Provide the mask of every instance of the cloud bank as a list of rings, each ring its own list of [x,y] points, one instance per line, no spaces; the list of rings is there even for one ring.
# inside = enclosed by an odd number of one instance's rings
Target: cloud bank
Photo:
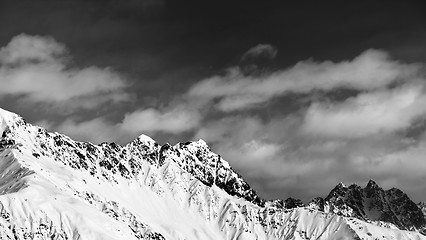
[[[385,52],[376,50],[367,50],[352,60],[336,63],[329,61],[318,63],[310,60],[297,63],[292,67],[287,69],[265,74],[261,76],[245,76],[238,67],[228,69],[227,73],[223,76],[216,76],[203,80],[192,86],[189,91],[189,95],[194,96],[199,96],[213,100],[219,100],[215,107],[223,111],[231,111],[250,108],[269,101],[274,98],[290,93],[309,93],[316,90],[326,91],[330,91],[338,88],[360,90],[367,90],[376,89],[387,86],[395,82],[411,78],[417,75],[421,67],[417,64],[406,64],[390,59],[389,55]]]

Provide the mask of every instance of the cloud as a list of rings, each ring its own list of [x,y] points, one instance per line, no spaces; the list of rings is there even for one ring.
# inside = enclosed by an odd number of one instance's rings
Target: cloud
[[[64,112],[75,111],[78,109],[92,109],[107,103],[118,103],[127,101],[132,97],[124,90],[130,84],[125,80],[116,72],[107,68],[90,67],[84,68],[69,68],[66,63],[70,57],[67,54],[66,47],[62,44],[49,37],[33,36],[22,34],[13,38],[7,46],[0,49],[0,85],[8,87],[0,87],[0,98],[9,97],[15,97],[26,104],[36,105],[41,104],[46,107]]]
[[[242,59],[243,60],[251,58],[262,57],[262,58],[273,59],[277,56],[278,52],[278,49],[275,47],[269,44],[259,44],[251,48],[246,52],[243,54]]]
[[[152,136],[160,133],[173,134],[180,134],[194,129],[199,126],[201,120],[198,113],[183,109],[178,108],[160,111],[155,109],[140,109],[127,113],[122,120],[116,122],[112,121],[105,117],[99,117],[87,120],[78,120],[71,118],[57,124],[51,122],[46,120],[42,120],[35,123],[35,125],[42,126],[66,134],[74,139],[96,143],[108,141],[114,141],[121,144],[125,144],[142,134],[148,134]]]
[[[7,46],[0,48],[0,62],[2,65],[6,64],[15,65],[29,63],[43,62],[47,62],[54,63],[61,59],[66,52],[65,46],[57,42],[51,37],[31,36],[23,34],[16,36],[11,40]]]
[[[216,151],[222,155],[234,165],[239,167],[243,167],[246,169],[260,165],[259,167],[263,169],[269,168],[265,165],[273,161],[280,160],[284,156],[283,151],[288,150],[290,145],[289,141],[298,141],[290,138],[297,135],[292,131],[295,131],[300,123],[299,119],[293,116],[284,118],[275,118],[264,122],[261,118],[253,116],[236,115],[209,121],[201,125],[198,129],[193,138],[198,139],[200,138],[206,141]]]
[[[298,63],[291,68],[257,76],[246,76],[239,67],[230,68],[225,75],[218,75],[203,80],[192,86],[188,92],[188,96],[197,96],[217,101],[216,107],[221,110],[226,112],[238,110],[242,110],[253,107],[259,104],[266,103],[276,97],[284,95],[288,93],[308,93],[315,90],[330,91],[339,88],[358,90],[372,90],[382,88],[399,81],[406,81],[417,76],[421,67],[419,64],[405,64],[391,59],[386,52],[375,50],[367,50],[355,58],[351,61],[344,61],[336,63],[328,61],[323,62],[303,61]]]
[[[125,132],[121,131],[117,125],[111,122],[106,120],[105,118],[100,117],[85,121],[81,121],[79,122],[72,119],[68,119],[56,126],[55,127],[56,131],[66,134],[74,139],[77,139],[81,141],[86,141],[91,142],[97,144],[108,141],[112,141],[123,142],[127,140],[130,136]]]
[[[424,119],[426,112],[424,105],[426,101],[426,95],[424,91],[424,84],[414,84],[388,90],[378,91],[360,94],[341,103],[316,103],[310,106],[306,113],[304,121],[303,131],[312,134],[317,134],[329,137],[350,138],[355,138],[366,137],[370,135],[392,132],[407,128],[413,124],[416,120]]]
[[[126,114],[123,120],[119,127],[125,131],[132,131],[148,133],[159,132],[163,132],[176,134],[188,131],[198,126],[200,122],[201,118],[200,114],[196,111],[186,110],[188,109],[182,109],[178,107],[174,109],[161,111],[153,108],[139,110]]]
[[[252,140],[252,141],[246,143],[242,146],[242,150],[241,151],[245,153],[246,159],[246,160],[253,161],[264,161],[273,158],[275,158],[278,153],[280,150],[280,146],[277,144],[267,143],[256,140]]]
[[[237,116],[231,116],[233,117],[228,117],[210,121],[202,126],[195,134],[195,139],[202,139],[209,143],[214,144],[218,142],[223,142],[231,145],[237,145],[242,142],[246,141],[248,139],[252,139],[261,128],[262,130],[262,123],[260,119],[254,117],[250,117],[244,118]]]

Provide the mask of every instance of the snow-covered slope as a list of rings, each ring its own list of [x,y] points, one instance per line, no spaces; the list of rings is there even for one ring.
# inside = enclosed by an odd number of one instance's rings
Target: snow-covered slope
[[[17,115],[0,109],[0,239],[188,239],[254,239],[375,239],[426,239],[422,234],[382,227],[353,218],[314,210],[303,207],[288,209],[264,202],[246,182],[218,155],[212,152],[204,141],[181,143],[174,146],[167,145],[161,146],[144,134],[125,146],[105,143],[98,145],[75,141],[58,133],[51,133],[42,128],[30,125]]]

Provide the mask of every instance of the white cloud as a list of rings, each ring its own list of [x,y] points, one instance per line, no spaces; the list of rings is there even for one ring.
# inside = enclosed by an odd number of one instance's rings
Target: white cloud
[[[168,111],[161,111],[154,109],[140,109],[126,114],[122,120],[117,123],[109,120],[105,117],[98,117],[93,119],[78,121],[74,119],[67,119],[63,122],[57,124],[44,120],[34,123],[37,125],[43,126],[65,134],[75,139],[97,143],[108,141],[114,141],[123,144],[127,143],[142,134],[154,135],[160,133],[177,134],[192,130],[198,126],[200,122],[200,117],[197,112],[191,112],[187,110],[175,108]]]
[[[355,97],[348,99],[342,103],[316,103],[310,106],[306,114],[303,129],[307,133],[324,135],[322,136],[345,138],[355,138],[366,137],[370,135],[391,132],[407,128],[415,121],[425,117],[426,111],[424,104],[426,101],[426,96],[423,85],[415,84],[389,90],[377,91],[361,94]]]
[[[193,111],[185,109],[177,108],[165,111],[158,111],[160,110],[149,108],[151,109],[144,109],[132,112],[125,115],[124,120],[120,124],[120,128],[124,130],[129,132],[133,131],[147,133],[160,132],[171,133],[176,134],[191,130],[198,126],[201,117],[197,111]]]
[[[272,160],[277,157],[277,155],[280,150],[280,146],[277,144],[267,143],[256,140],[253,140],[248,142],[243,145],[241,151],[245,154],[246,162],[247,160],[254,161],[260,161],[264,162],[265,161]]]
[[[245,52],[242,57],[243,61],[244,59],[260,57],[264,57],[270,59],[272,59],[276,57],[278,53],[278,52],[277,48],[269,44],[259,44],[251,48],[246,52]]]
[[[65,59],[69,58],[66,54],[66,47],[49,37],[31,36],[22,34],[13,38],[9,44],[0,50],[0,93],[0,98],[8,96],[15,97],[27,104],[42,104],[47,107],[53,107],[57,110],[64,111],[74,111],[81,108],[90,109],[94,108],[106,103],[117,103],[130,100],[130,95],[123,90],[129,85],[118,73],[110,69],[94,67],[81,68],[68,68]]]
[[[329,61],[318,63],[311,61],[300,62],[288,69],[275,72],[256,77],[244,75],[239,68],[230,68],[224,76],[214,76],[199,82],[193,86],[188,92],[188,96],[194,96],[203,97],[210,100],[219,99],[217,106],[220,110],[226,111],[230,111],[249,108],[261,103],[267,102],[273,98],[290,92],[297,93],[308,93],[314,90],[320,90],[329,91],[338,88],[344,88],[358,90],[371,90],[385,87],[398,81],[408,81],[416,76],[420,68],[419,64],[406,64],[390,59],[387,53],[376,50],[368,50],[352,60],[335,63]]]
[[[12,39],[7,46],[0,48],[0,64],[9,64],[14,65],[35,62],[48,62],[52,63],[56,62],[63,57],[66,52],[65,46],[57,42],[51,37],[32,36],[21,34]]]

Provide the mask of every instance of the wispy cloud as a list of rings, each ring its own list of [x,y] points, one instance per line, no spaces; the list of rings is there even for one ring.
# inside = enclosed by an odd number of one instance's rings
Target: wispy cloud
[[[251,48],[244,53],[241,59],[244,60],[251,58],[255,58],[260,57],[269,59],[273,59],[277,56],[278,52],[278,49],[275,47],[269,44],[259,44]]]
[[[70,112],[80,109],[92,109],[106,103],[118,103],[130,100],[130,95],[124,90],[130,84],[121,77],[119,73],[107,68],[99,68],[94,66],[85,68],[73,68],[68,66],[70,57],[67,53],[66,47],[62,44],[49,37],[33,36],[22,34],[13,38],[8,45],[0,49],[0,85],[8,87],[0,87],[0,98],[9,97],[17,97],[20,101],[30,105],[41,104],[47,108],[52,108],[59,112]]]
[[[162,111],[155,109],[143,109],[139,110],[126,114],[123,120],[119,125],[122,130],[130,132],[151,133],[156,133],[161,132],[177,134],[191,130],[195,128],[199,125],[201,118],[200,113],[196,111],[178,107],[173,109]]]
[[[250,108],[269,101],[274,98],[280,96],[290,93],[308,93],[315,90],[329,91],[334,89],[341,88],[359,90],[371,90],[387,86],[392,83],[416,76],[420,68],[418,64],[405,64],[391,59],[386,52],[375,50],[368,50],[363,53],[351,61],[344,61],[337,63],[328,61],[324,62],[302,61],[290,68],[258,76],[247,76],[238,67],[230,68],[225,75],[215,76],[199,82],[190,89],[188,94],[192,96],[198,96],[217,101],[216,107],[223,111],[231,111]]]

